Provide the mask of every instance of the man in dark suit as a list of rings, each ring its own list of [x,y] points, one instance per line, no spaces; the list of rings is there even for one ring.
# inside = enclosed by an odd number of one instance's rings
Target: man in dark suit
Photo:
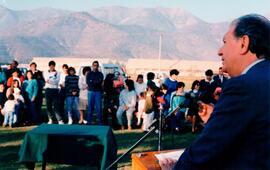
[[[214,81],[217,82],[218,86],[221,87],[222,87],[223,83],[225,83],[226,82],[228,78],[224,76],[224,73],[222,67],[219,67],[219,73],[213,77]]]
[[[207,95],[207,99],[205,99],[211,103],[216,103],[216,102],[214,98],[214,93],[217,87],[219,87],[218,81],[215,81],[213,78],[213,71],[210,69],[209,69],[205,71],[205,79],[203,79],[200,81],[200,85],[199,92],[206,97]]]
[[[263,16],[254,14],[241,17],[232,22],[229,30],[225,35],[223,39],[224,44],[220,49],[218,53],[222,60],[224,69],[232,78],[224,84],[222,93],[215,107],[213,112],[200,136],[188,147],[175,164],[174,169],[179,169],[183,170],[196,169],[210,170],[215,169],[219,170],[226,169],[245,170],[270,169],[270,22]],[[173,160],[165,160],[160,163],[163,168],[173,169]]]

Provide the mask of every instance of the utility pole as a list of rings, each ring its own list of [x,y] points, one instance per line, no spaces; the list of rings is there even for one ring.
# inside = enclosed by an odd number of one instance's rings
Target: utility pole
[[[159,77],[157,78],[160,78],[161,74],[161,55],[162,41],[162,36],[164,35],[160,34],[159,43]]]

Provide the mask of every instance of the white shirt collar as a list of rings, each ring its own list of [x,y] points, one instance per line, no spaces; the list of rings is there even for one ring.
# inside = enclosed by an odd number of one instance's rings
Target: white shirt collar
[[[177,80],[175,80],[170,77],[169,78],[170,80],[174,82],[175,81]]]
[[[210,84],[214,82],[214,81],[213,77],[210,81],[205,78],[205,81],[210,83]]]
[[[265,60],[264,58],[260,59],[259,59],[255,61],[248,66],[242,71],[241,75],[246,74],[252,67],[261,62]]]

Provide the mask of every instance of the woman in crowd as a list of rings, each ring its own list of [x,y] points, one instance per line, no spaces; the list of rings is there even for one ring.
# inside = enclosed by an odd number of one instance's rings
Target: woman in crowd
[[[88,67],[84,67],[82,71],[82,75],[79,78],[79,83],[78,85],[80,90],[79,99],[79,108],[78,108],[80,113],[80,117],[79,124],[87,124],[87,122],[84,118],[84,114],[87,109],[88,105],[88,100],[87,96],[88,92],[88,86],[86,82],[86,77],[87,73],[91,71],[91,68],[87,66]]]
[[[31,119],[31,123],[38,124],[40,119],[37,112],[36,111],[36,100],[38,92],[38,84],[36,79],[33,79],[33,74],[31,70],[28,70],[26,73],[26,79],[23,83],[22,89],[24,98],[25,99],[26,109],[27,112],[25,113],[27,114],[26,117],[30,122]]]
[[[68,117],[68,124],[72,124],[73,122],[73,118],[79,120],[79,118],[80,114],[78,110],[79,100],[79,85],[78,87],[79,77],[74,73],[76,73],[74,68],[73,67],[69,67],[68,70],[68,76],[65,77],[65,80],[66,102]],[[75,115],[71,114],[74,113],[71,111],[74,111]]]
[[[134,86],[134,84],[133,80],[127,79],[124,85],[125,89],[121,91],[119,98],[119,106],[117,112],[117,116],[118,122],[121,126],[121,129],[124,129],[122,118],[123,113],[126,112],[127,119],[128,125],[128,130],[131,130],[131,123],[133,115],[134,110],[135,112],[136,100],[136,94]]]
[[[188,109],[189,107],[187,114],[187,120],[191,121],[192,125],[192,133],[194,133],[197,128],[196,127],[196,120],[198,117],[198,106],[199,108],[197,101],[198,103],[199,96],[200,92],[199,94],[200,82],[197,80],[195,80],[192,84],[191,90],[188,94],[187,97],[188,95],[189,100]]]
[[[140,74],[137,76],[137,79],[135,83],[135,90],[138,97],[140,96],[141,92],[146,92],[146,87],[147,87],[145,83],[144,84],[143,76],[144,75]]]
[[[108,116],[111,115],[112,117],[112,125],[115,129],[117,125],[116,112],[118,107],[119,99],[118,101],[119,95],[118,90],[115,88],[114,83],[114,79],[115,75],[113,74],[107,74],[107,75],[104,81],[104,101],[103,116],[103,120],[105,125],[108,125]]]

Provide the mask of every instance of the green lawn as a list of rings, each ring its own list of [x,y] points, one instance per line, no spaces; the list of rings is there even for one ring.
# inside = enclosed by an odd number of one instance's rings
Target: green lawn
[[[26,132],[30,130],[36,126],[29,126],[31,127],[7,128],[0,128],[0,169],[25,169],[24,165],[17,163],[18,157],[18,152],[24,136]],[[173,135],[169,132],[164,132],[163,139],[163,149],[169,149],[182,148],[186,147],[195,139],[197,135],[195,135],[189,132],[190,128],[185,130],[188,131],[182,134]],[[125,131],[118,130],[114,132],[117,141],[118,149],[118,157],[130,148],[139,138],[143,136],[143,133],[139,130]],[[133,149],[132,153],[146,151],[152,151],[157,150],[157,142],[158,134],[153,134],[150,136],[134,150]],[[80,167],[68,165],[60,165],[47,163],[47,169],[59,169],[63,170],[78,169],[87,169],[84,167]],[[118,169],[131,169],[131,155],[128,155],[122,159],[118,165]],[[41,169],[41,163],[36,163],[36,169]]]

